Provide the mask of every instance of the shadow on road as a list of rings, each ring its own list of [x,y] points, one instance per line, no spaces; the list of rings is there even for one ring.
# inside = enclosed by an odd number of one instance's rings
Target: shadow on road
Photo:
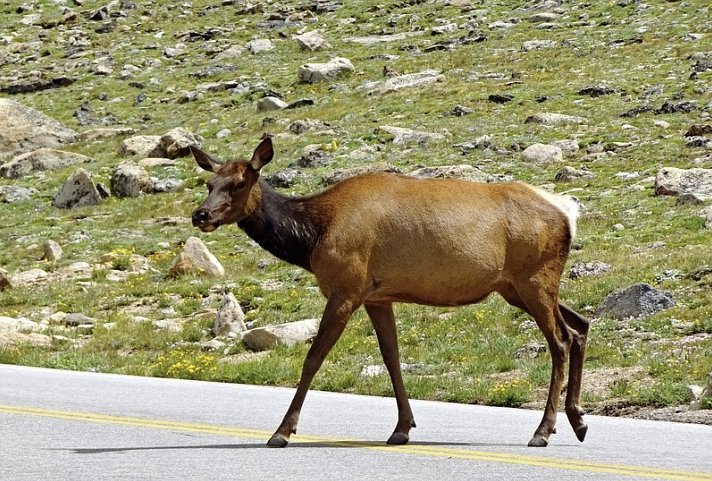
[[[101,448],[70,448],[60,449],[63,451],[70,451],[76,454],[96,454],[140,451],[163,450],[208,449],[274,449],[269,447],[263,442],[255,442],[253,443],[197,445],[158,446],[115,447]],[[311,442],[290,442],[287,449],[302,448],[358,448],[387,447],[386,442],[370,441],[350,441]],[[492,447],[521,446],[516,444],[457,443],[448,442],[410,442],[408,446],[462,447]]]

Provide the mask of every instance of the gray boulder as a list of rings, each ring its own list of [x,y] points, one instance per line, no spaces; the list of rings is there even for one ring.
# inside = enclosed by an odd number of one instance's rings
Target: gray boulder
[[[586,122],[586,119],[581,117],[557,113],[536,113],[526,118],[524,123],[535,123],[545,125],[574,124],[581,124]]]
[[[354,71],[354,67],[350,60],[345,58],[337,57],[326,63],[311,63],[300,66],[298,70],[298,76],[301,81],[310,83],[314,83],[332,80],[340,74],[346,73]]]
[[[685,194],[693,194],[705,198],[712,197],[712,169],[693,168],[691,169],[682,169],[671,167],[665,167],[659,171],[656,176],[654,189],[656,195],[664,195],[679,196]]]
[[[442,134],[420,131],[404,128],[385,125],[378,128],[381,131],[393,136],[393,144],[411,144],[416,143],[420,144],[442,140],[446,137]]]
[[[316,51],[323,47],[327,48],[330,46],[322,34],[316,31],[311,31],[305,33],[301,35],[296,36],[295,38],[299,45],[302,50]]]
[[[177,277],[188,274],[201,275],[211,277],[220,277],[224,276],[225,272],[224,268],[213,254],[208,249],[200,239],[195,237],[191,237],[187,239],[182,251],[174,260],[168,272],[168,277]]]
[[[114,194],[119,197],[137,197],[144,194],[152,193],[154,190],[153,182],[145,168],[138,165],[126,162],[122,162],[113,172],[111,178],[111,189]]]
[[[7,203],[10,203],[26,201],[31,199],[33,195],[37,193],[37,189],[20,187],[21,186],[8,185],[10,186],[0,186],[0,201]]]
[[[200,146],[200,142],[194,134],[181,127],[177,127],[162,135],[160,139],[160,148],[165,152],[165,156],[170,159],[174,159],[180,157],[184,157],[190,155],[190,146]]]
[[[19,178],[36,171],[55,170],[78,164],[91,162],[91,158],[83,155],[49,148],[42,148],[19,155],[12,160],[0,166],[0,175],[7,178]]]
[[[124,140],[120,143],[118,154],[123,157],[131,156],[152,157],[165,157],[166,155],[161,136],[153,135],[141,135],[131,137]]]
[[[257,112],[263,112],[281,110],[287,108],[288,104],[279,98],[271,96],[268,96],[261,99],[257,102]]]
[[[596,317],[607,317],[620,320],[631,318],[636,318],[649,316],[655,313],[674,306],[675,302],[669,293],[658,290],[646,283],[639,283],[616,291],[606,297],[602,304],[596,312]]]
[[[78,137],[77,132],[64,126],[55,120],[36,110],[9,99],[0,98],[0,157],[15,155],[45,147],[53,148],[63,144],[74,143]]]
[[[244,322],[245,316],[240,305],[232,293],[227,293],[223,298],[219,309],[216,318],[212,331],[215,336],[239,336],[247,329]]]
[[[245,332],[242,341],[250,348],[257,351],[263,351],[282,345],[290,347],[300,343],[306,342],[314,338],[318,330],[320,319],[308,319],[279,325],[274,325],[256,328]]]
[[[102,198],[96,186],[91,178],[91,173],[79,167],[65,182],[56,196],[53,201],[53,205],[59,208],[71,208],[97,204],[101,202]]]
[[[522,158],[526,161],[536,164],[541,164],[559,162],[563,160],[563,154],[560,147],[552,145],[537,143],[526,148],[522,153]]]

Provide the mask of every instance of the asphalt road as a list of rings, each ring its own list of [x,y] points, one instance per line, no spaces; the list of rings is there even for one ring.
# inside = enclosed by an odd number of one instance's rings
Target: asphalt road
[[[664,479],[688,481],[712,481],[712,427],[706,426],[588,416],[589,434],[583,445],[576,440],[563,415],[547,449],[525,447],[540,418],[541,412],[434,402],[412,401],[418,427],[411,432],[411,443],[397,448],[384,445],[396,422],[395,399],[310,391],[301,417],[299,430],[286,449],[267,448],[264,444],[278,424],[292,396],[291,389],[134,377],[0,365],[0,480],[225,480],[368,480],[372,479],[413,480],[532,480],[601,480]]]

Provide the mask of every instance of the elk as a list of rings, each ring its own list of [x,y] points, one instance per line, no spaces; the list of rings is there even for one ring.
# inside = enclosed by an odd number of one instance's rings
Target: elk
[[[495,291],[509,303],[532,316],[546,339],[553,362],[548,397],[543,417],[528,446],[545,447],[555,429],[557,409],[564,379],[566,363],[570,358],[564,411],[578,439],[583,442],[587,429],[579,403],[589,321],[559,300],[559,283],[576,228],[579,207],[572,198],[551,194],[520,182],[488,184],[449,179],[419,179],[401,175],[374,173],[351,177],[314,196],[298,198],[285,197],[260,178],[260,170],[273,159],[273,144],[268,136],[256,148],[251,159],[223,163],[196,147],[190,148],[199,166],[215,174],[207,183],[209,194],[192,215],[192,225],[207,233],[222,225],[236,223],[250,237],[276,257],[312,272],[326,301],[318,331],[306,355],[296,393],[278,429],[268,441],[268,446],[285,447],[296,430],[300,411],[313,378],[343,332],[352,313],[363,305],[373,325],[381,353],[391,379],[398,411],[397,424],[387,444],[407,444],[410,430],[416,426],[402,378],[393,303],[404,302],[435,306],[459,306],[479,302]]]

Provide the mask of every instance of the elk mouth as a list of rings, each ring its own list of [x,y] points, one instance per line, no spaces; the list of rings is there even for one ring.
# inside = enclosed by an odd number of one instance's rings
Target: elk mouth
[[[192,216],[192,225],[198,228],[204,232],[211,232],[217,229],[220,225],[220,221],[210,219],[210,215],[206,210],[199,209],[194,212]]]
[[[211,232],[215,230],[220,226],[220,222],[211,222],[209,223],[205,223],[197,226],[201,231],[206,232]]]

